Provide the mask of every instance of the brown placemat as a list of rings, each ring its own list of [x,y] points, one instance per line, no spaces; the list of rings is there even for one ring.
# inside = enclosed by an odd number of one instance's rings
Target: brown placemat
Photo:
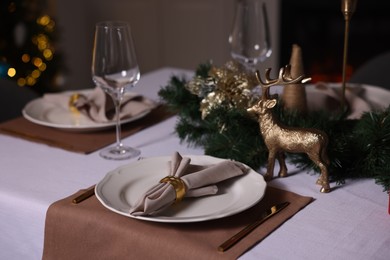
[[[53,203],[49,208],[46,216],[43,260],[80,259],[184,259],[188,260],[223,259],[235,259],[241,255],[264,238],[314,199],[291,192],[268,186],[264,198],[252,208],[236,215],[215,220],[193,223],[161,223],[138,220],[115,213],[105,208],[94,196],[76,205],[71,202],[73,198],[82,192],[82,190],[66,198]],[[289,201],[290,205],[263,223],[232,248],[224,252],[216,251],[219,245],[244,227],[258,218],[265,209],[273,205],[285,201]]]
[[[32,141],[41,143],[71,151],[88,154],[115,142],[115,128],[111,128],[106,130],[90,132],[72,132],[34,124],[23,117],[19,117],[0,124],[0,132],[6,134],[11,135]],[[122,137],[127,137],[141,130],[164,120],[174,115],[163,106],[159,106],[146,116],[138,120],[122,125]]]

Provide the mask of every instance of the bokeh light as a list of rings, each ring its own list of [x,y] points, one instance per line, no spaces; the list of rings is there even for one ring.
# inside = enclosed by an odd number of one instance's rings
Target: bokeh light
[[[7,74],[9,77],[14,77],[16,74],[16,69],[14,68],[9,68]]]

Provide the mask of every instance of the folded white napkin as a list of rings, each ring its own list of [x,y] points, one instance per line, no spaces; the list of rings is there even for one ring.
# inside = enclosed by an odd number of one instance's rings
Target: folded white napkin
[[[179,178],[184,182],[186,190],[185,197],[196,197],[217,194],[218,188],[215,184],[227,179],[237,176],[242,175],[248,171],[248,168],[239,162],[231,161],[223,161],[214,165],[196,165],[190,164],[191,159],[186,157],[183,158],[179,153],[175,152],[172,157],[172,160],[168,162],[169,176],[174,176]],[[158,183],[142,194],[136,204],[130,210],[130,214],[135,216],[146,215],[153,215],[175,203],[176,199],[176,189],[169,183]]]
[[[87,116],[93,121],[101,123],[107,122],[115,120],[115,109],[111,97],[107,94],[99,87],[95,87],[89,94],[79,94],[79,96],[73,104],[78,110],[81,113]],[[120,119],[133,117],[148,110],[155,108],[157,104],[153,101],[133,92],[126,92],[121,104],[120,115]],[[55,104],[66,109],[70,109],[69,100],[70,102],[70,97],[69,93],[53,93],[43,95],[44,100]]]
[[[325,108],[329,111],[336,111],[340,108],[341,100],[341,88],[332,87],[327,84],[322,82],[318,82],[315,86],[314,92],[309,92],[308,106],[310,110],[321,110]],[[364,112],[372,111],[372,107],[368,101],[363,98],[365,90],[362,86],[358,85],[354,85],[353,87],[347,86],[346,88],[345,97],[347,101],[349,106],[350,112],[348,119],[359,119]]]

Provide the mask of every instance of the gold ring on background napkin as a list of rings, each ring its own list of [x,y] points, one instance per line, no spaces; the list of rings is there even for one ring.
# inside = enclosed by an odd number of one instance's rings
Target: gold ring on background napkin
[[[186,190],[186,187],[184,182],[180,178],[173,176],[167,176],[160,180],[160,183],[168,183],[174,187],[176,193],[176,197],[175,202],[176,203],[180,202],[183,198],[185,194]]]
[[[77,102],[78,104],[80,99],[84,99],[85,102],[87,99],[88,98],[84,95],[79,93],[75,93],[70,96],[68,104],[69,106],[69,108],[72,113],[76,113],[76,114],[80,113],[80,112],[77,106]]]
[[[79,113],[79,111],[77,107],[76,108],[76,103],[80,97],[80,94],[79,93],[75,93],[71,95],[69,99],[68,106],[69,104],[69,108],[72,113]]]

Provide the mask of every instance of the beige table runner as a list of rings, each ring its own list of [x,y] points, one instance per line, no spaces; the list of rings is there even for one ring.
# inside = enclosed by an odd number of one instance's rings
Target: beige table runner
[[[264,238],[312,201],[312,197],[307,197],[272,187],[267,187],[265,196],[257,205],[241,213],[221,219],[195,223],[160,223],[138,220],[117,214],[105,208],[94,196],[76,205],[72,204],[72,199],[83,191],[51,204],[47,212],[45,227],[45,234],[43,260],[80,259],[194,259],[235,259]],[[260,216],[263,211],[270,206],[288,200],[291,204],[283,210],[262,224],[232,248],[225,252],[218,252],[217,248],[220,244]]]
[[[0,124],[0,132],[33,141],[75,152],[88,154],[115,142],[115,128],[100,131],[88,132],[74,132],[66,131],[39,125],[31,122],[22,117],[19,117]],[[164,120],[173,115],[164,106],[159,106],[146,116],[138,120],[122,125],[122,137],[127,137],[141,130]]]

